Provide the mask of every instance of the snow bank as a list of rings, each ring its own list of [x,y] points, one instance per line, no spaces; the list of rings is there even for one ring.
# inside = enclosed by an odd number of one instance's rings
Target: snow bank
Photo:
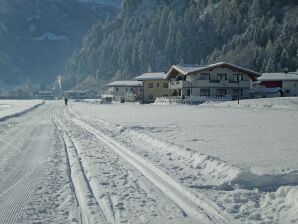
[[[13,117],[16,117],[28,112],[41,105],[45,102],[44,101],[38,100],[0,100],[0,122]]]
[[[298,109],[298,97],[280,97],[278,98],[268,98],[254,99],[240,100],[240,101],[239,105],[237,101],[217,102],[210,101],[200,105],[202,107],[214,107],[235,108],[257,108],[264,109],[268,108],[273,109],[287,109],[294,110]]]
[[[267,219],[263,220],[264,222],[273,223],[298,223],[297,210],[298,212],[298,187],[281,187],[275,192],[270,192],[266,194],[262,198],[260,202],[260,206],[263,211],[263,213],[267,214]],[[271,213],[278,214],[278,216],[274,218]]]

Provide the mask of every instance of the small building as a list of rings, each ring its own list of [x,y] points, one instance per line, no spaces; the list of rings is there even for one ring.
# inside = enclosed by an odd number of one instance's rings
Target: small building
[[[54,93],[51,91],[39,91],[37,95],[36,93],[36,97],[37,99],[50,100],[54,100],[55,98]]]
[[[98,92],[97,92],[93,90],[86,90],[82,91],[76,90],[72,90],[68,91],[65,91],[64,94],[70,99],[78,99],[76,100],[83,99],[95,99],[99,98],[99,96]]]
[[[142,102],[145,103],[153,103],[157,97],[164,97],[169,96],[169,81],[165,79],[166,72],[156,72],[154,73],[146,73],[139,76],[135,78],[134,79],[138,81],[142,81],[143,83],[143,97]]]
[[[284,90],[284,96],[298,96],[298,73],[292,72],[284,72],[282,73],[264,73],[258,78],[259,84],[260,85],[267,88],[276,88],[278,87]]]
[[[142,99],[143,86],[141,81],[134,81],[128,80],[130,81],[115,81],[106,85],[107,90],[104,92],[109,95],[113,95],[114,100],[119,101],[137,101]]]
[[[166,79],[170,81],[169,87],[171,96],[179,96],[183,97],[188,96],[196,96],[217,97],[230,96],[234,99],[241,98],[250,98],[250,89],[252,88],[253,84],[261,74],[256,72],[239,66],[224,62],[220,62],[215,64],[205,65],[173,65],[166,75]]]

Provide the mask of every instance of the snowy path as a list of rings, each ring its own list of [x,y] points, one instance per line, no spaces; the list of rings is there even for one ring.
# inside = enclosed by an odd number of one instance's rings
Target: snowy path
[[[2,131],[0,137],[1,146],[0,151],[1,155],[0,166],[1,173],[0,180],[0,223],[15,223],[19,222],[22,215],[22,210],[30,198],[38,181],[42,178],[45,167],[44,165],[47,159],[48,154],[52,147],[53,137],[52,133],[54,131],[50,116],[43,114],[43,110],[39,110],[39,120],[35,119],[36,114],[30,114],[30,116],[14,120],[8,122],[0,123],[0,128]]]
[[[172,200],[188,215],[198,222],[207,223],[231,223],[225,216],[220,213],[219,209],[205,201],[201,199],[192,194],[181,186],[181,185],[169,176],[159,169],[143,158],[134,153],[128,148],[123,145],[119,144],[116,140],[111,138],[87,124],[75,118],[70,118],[66,113],[66,118],[72,121],[81,127],[82,127],[88,131],[101,141],[108,145],[114,151],[118,154],[125,160],[133,166],[139,171]]]
[[[40,106],[25,114],[0,121],[0,223],[80,223],[84,224],[155,223],[171,224],[212,223],[281,223],[292,223],[298,220],[296,213],[298,202],[295,198],[298,194],[297,181],[298,172],[294,171],[280,174],[256,174],[209,155],[199,153],[189,148],[162,140],[143,132],[80,113],[76,113],[72,106],[66,108],[62,103],[53,101]]]
[[[64,137],[69,155],[69,162],[72,169],[72,175],[76,193],[79,200],[80,207],[85,211],[89,209],[98,210],[104,215],[97,219],[110,223],[136,223],[151,222],[156,219],[160,223],[196,223],[199,221],[206,223],[228,223],[228,221],[215,210],[209,207],[202,208],[199,204],[203,202],[195,199],[190,193],[186,191],[177,183],[165,174],[144,160],[123,147],[114,140],[109,138],[82,121],[72,117],[72,119],[67,112],[64,116],[57,119],[58,126]],[[91,147],[92,150],[98,150],[96,154],[90,150],[87,155],[82,154],[88,150],[81,140],[87,138],[90,149],[90,142],[94,141],[94,146]],[[104,164],[100,168],[104,174],[114,178],[106,178],[94,172],[99,164]],[[146,212],[144,210],[134,214],[140,207],[153,209]],[[96,203],[88,203],[84,198],[85,194],[89,195],[88,199],[92,200]],[[120,183],[125,188],[118,188],[119,182],[117,182],[118,177],[124,183]],[[81,175],[83,180],[79,181],[78,176]],[[108,162],[111,167],[105,167]],[[94,158],[100,155],[103,157]],[[92,163],[97,164],[96,168]],[[86,217],[93,217],[85,214]],[[78,134],[81,138],[77,139]],[[129,204],[124,203],[128,200]]]

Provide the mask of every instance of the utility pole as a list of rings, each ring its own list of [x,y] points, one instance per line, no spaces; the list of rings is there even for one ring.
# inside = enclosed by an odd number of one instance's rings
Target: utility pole
[[[237,81],[238,85],[237,91],[238,105],[240,100],[239,94],[240,86],[240,76],[238,73],[237,78],[238,83]]]

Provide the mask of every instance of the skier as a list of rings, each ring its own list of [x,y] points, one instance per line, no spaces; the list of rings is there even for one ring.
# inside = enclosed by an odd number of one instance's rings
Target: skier
[[[66,97],[64,98],[65,104],[67,107],[68,99],[67,97]]]

